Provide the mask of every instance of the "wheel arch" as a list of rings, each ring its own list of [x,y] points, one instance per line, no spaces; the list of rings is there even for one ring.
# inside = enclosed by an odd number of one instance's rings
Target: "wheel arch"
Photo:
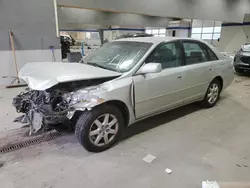
[[[211,81],[218,80],[219,81],[221,88],[220,88],[222,91],[223,87],[223,83],[224,85],[223,80],[223,78],[221,76],[217,76]]]
[[[124,125],[127,126],[128,126],[130,118],[130,115],[129,110],[126,104],[123,102],[119,100],[110,100],[99,104],[92,107],[90,108],[95,108],[102,105],[112,105],[119,109],[121,111],[122,115],[124,118]],[[81,114],[85,112],[87,109],[83,110],[76,110],[72,118],[71,117],[71,121],[74,125],[76,123]]]
[[[111,100],[109,101],[108,101],[104,103],[100,104],[102,105],[109,104],[107,105],[112,105],[116,107],[121,111],[122,115],[124,118],[124,125],[127,126],[128,126],[129,122],[130,116],[129,110],[126,104],[123,102],[119,100]]]

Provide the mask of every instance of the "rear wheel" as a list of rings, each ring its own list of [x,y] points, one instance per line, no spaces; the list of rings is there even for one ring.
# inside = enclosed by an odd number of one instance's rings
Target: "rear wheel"
[[[79,118],[76,124],[75,133],[79,142],[83,147],[89,151],[96,152],[100,152],[109,149],[112,145],[118,141],[121,132],[124,125],[124,121],[121,113],[119,109],[112,105],[101,105],[89,111],[84,112]]]
[[[202,105],[207,108],[213,107],[217,102],[220,96],[221,89],[221,85],[218,79],[214,79],[216,80],[213,80],[210,84],[208,88],[205,96],[203,100],[202,101]]]

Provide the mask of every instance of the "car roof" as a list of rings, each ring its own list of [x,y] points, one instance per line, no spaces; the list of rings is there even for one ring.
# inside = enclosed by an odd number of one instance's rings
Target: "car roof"
[[[195,41],[204,42],[204,41],[196,39],[190,38],[186,38],[170,37],[136,37],[134,38],[125,38],[114,40],[115,41],[127,41],[142,42],[151,43],[158,44],[162,42],[166,42],[178,40],[191,40]]]

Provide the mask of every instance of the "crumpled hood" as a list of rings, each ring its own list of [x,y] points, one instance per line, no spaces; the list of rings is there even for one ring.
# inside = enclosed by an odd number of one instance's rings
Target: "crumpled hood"
[[[32,63],[28,63],[23,66],[19,73],[19,78],[24,80],[28,84],[29,88],[36,90],[45,90],[59,83],[74,81],[83,80],[103,78],[119,76],[122,74],[116,72],[85,64],[81,63],[74,63],[52,62],[34,62]]]

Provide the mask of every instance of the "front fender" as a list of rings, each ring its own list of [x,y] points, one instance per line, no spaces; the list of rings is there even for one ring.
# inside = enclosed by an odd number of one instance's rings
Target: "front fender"
[[[124,103],[127,107],[129,111],[129,115],[130,119],[129,121],[131,121],[135,118],[134,113],[131,96],[131,92],[133,92],[131,89],[132,81],[132,77],[128,77],[130,78],[125,78],[105,83],[98,86],[93,87],[89,90],[84,89],[80,90],[77,91],[77,95],[73,96],[78,98],[74,100],[79,102],[71,106],[67,116],[70,120],[71,119],[76,111],[80,111],[91,110],[95,107],[101,104],[112,101],[120,101]]]

